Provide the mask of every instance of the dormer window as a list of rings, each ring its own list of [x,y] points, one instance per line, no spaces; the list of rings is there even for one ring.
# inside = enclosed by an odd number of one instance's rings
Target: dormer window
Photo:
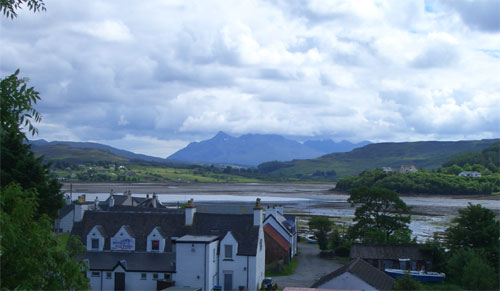
[[[91,246],[92,250],[98,250],[99,248],[99,239],[95,238],[92,238],[91,241]]]
[[[86,244],[88,252],[89,251],[101,251],[103,250],[105,238],[107,237],[106,233],[104,229],[101,225],[95,225],[90,231],[87,235]]]
[[[111,250],[116,251],[134,251],[135,249],[135,236],[130,226],[126,225],[123,225],[118,231],[111,239]]]
[[[155,227],[147,237],[147,251],[150,252],[163,252],[165,248],[166,240],[166,234],[162,232],[160,228],[159,227]]]
[[[159,251],[160,247],[160,243],[159,240],[153,240],[151,241],[152,243],[152,251]]]

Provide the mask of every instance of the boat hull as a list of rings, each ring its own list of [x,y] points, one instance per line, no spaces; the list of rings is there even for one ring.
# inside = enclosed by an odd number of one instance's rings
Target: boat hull
[[[408,271],[396,269],[385,269],[385,273],[394,278],[401,278],[405,276],[407,274],[409,274],[412,279],[417,281],[424,282],[438,282],[436,283],[442,282],[445,277],[445,273],[438,273],[432,272],[426,273],[414,271]]]

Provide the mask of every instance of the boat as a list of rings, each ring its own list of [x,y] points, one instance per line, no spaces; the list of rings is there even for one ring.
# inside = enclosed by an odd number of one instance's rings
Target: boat
[[[317,238],[313,235],[309,235],[305,236],[305,238],[308,243],[315,244],[317,243]]]
[[[431,272],[427,272],[423,270],[419,271],[413,271],[397,269],[392,269],[386,268],[385,271],[388,275],[394,278],[400,278],[408,274],[410,275],[412,279],[417,281],[424,282],[442,282],[446,275],[445,273]]]

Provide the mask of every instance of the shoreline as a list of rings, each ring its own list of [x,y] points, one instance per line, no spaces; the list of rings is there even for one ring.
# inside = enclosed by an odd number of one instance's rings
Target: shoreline
[[[348,192],[330,190],[336,185],[330,183],[326,184],[292,183],[259,182],[257,183],[164,183],[112,183],[78,182],[76,183],[63,183],[62,191],[70,191],[71,184],[74,192],[101,193],[109,193],[111,189],[118,194],[127,190],[144,193],[160,192],[169,189],[169,193],[174,189],[178,189],[207,188],[204,192],[216,195],[231,193],[239,193],[238,189],[228,190],[216,189],[214,188],[233,187],[241,186],[245,188],[258,187],[296,187],[303,188],[304,192],[274,192],[269,194],[275,195],[284,194],[304,198],[311,198],[310,196],[322,197],[325,198],[330,195],[341,195],[348,196]],[[500,195],[489,195],[481,194],[477,195],[449,194],[426,194],[399,194],[400,197],[415,198],[435,198],[458,199],[491,200],[495,200],[500,201]],[[157,193],[160,194],[169,194],[167,193]]]

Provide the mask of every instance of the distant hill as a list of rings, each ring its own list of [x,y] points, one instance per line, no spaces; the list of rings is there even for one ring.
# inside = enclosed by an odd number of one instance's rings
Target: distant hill
[[[318,171],[324,172],[335,171],[337,178],[356,175],[365,170],[370,170],[382,167],[399,167],[402,165],[414,165],[418,168],[433,169],[440,167],[442,163],[463,153],[477,153],[489,146],[500,140],[498,139],[446,142],[433,141],[390,143],[378,143],[370,144],[346,153],[337,153],[325,155],[315,159],[297,160],[273,164],[274,171],[268,171],[269,174],[293,177],[309,176]]]
[[[294,159],[303,159],[319,157],[325,153],[311,148],[310,148],[296,141],[290,140],[278,135],[249,134],[238,137],[233,137],[223,132],[219,132],[216,136],[208,140],[190,143],[189,145],[168,157],[167,160],[174,160],[192,162],[201,162],[231,164],[239,165],[254,166],[267,161],[284,161]]]
[[[29,142],[32,146],[34,152],[36,153],[40,151],[43,151],[47,153],[47,158],[52,159],[53,155],[64,155],[64,153],[57,153],[49,148],[52,146],[59,145],[66,145],[69,147],[58,147],[59,150],[72,148],[89,149],[93,149],[110,152],[111,153],[124,158],[127,158],[127,160],[138,160],[160,162],[166,162],[166,160],[161,158],[149,156],[148,155],[138,154],[128,151],[116,148],[106,145],[97,143],[89,142],[82,142],[60,141],[55,141],[49,142],[45,140],[42,139],[38,140],[34,140]],[[85,151],[79,151],[79,156],[83,157]],[[46,147],[48,146],[50,147],[42,150],[41,147]],[[71,152],[76,153],[76,150]]]
[[[335,142],[330,139],[325,139],[323,140],[309,140],[304,142],[304,145],[310,148],[317,150],[326,154],[334,153],[347,152],[351,151],[356,148],[362,147],[372,143],[368,141],[364,141],[357,143],[353,143],[344,140],[340,142]]]
[[[122,163],[129,162],[130,159],[113,153],[109,151],[97,149],[73,147],[66,144],[52,144],[50,145],[40,146],[32,145],[32,150],[36,156],[44,155],[44,160],[48,162],[55,162],[62,161],[70,163],[95,163],[100,161],[113,162],[118,162]]]

